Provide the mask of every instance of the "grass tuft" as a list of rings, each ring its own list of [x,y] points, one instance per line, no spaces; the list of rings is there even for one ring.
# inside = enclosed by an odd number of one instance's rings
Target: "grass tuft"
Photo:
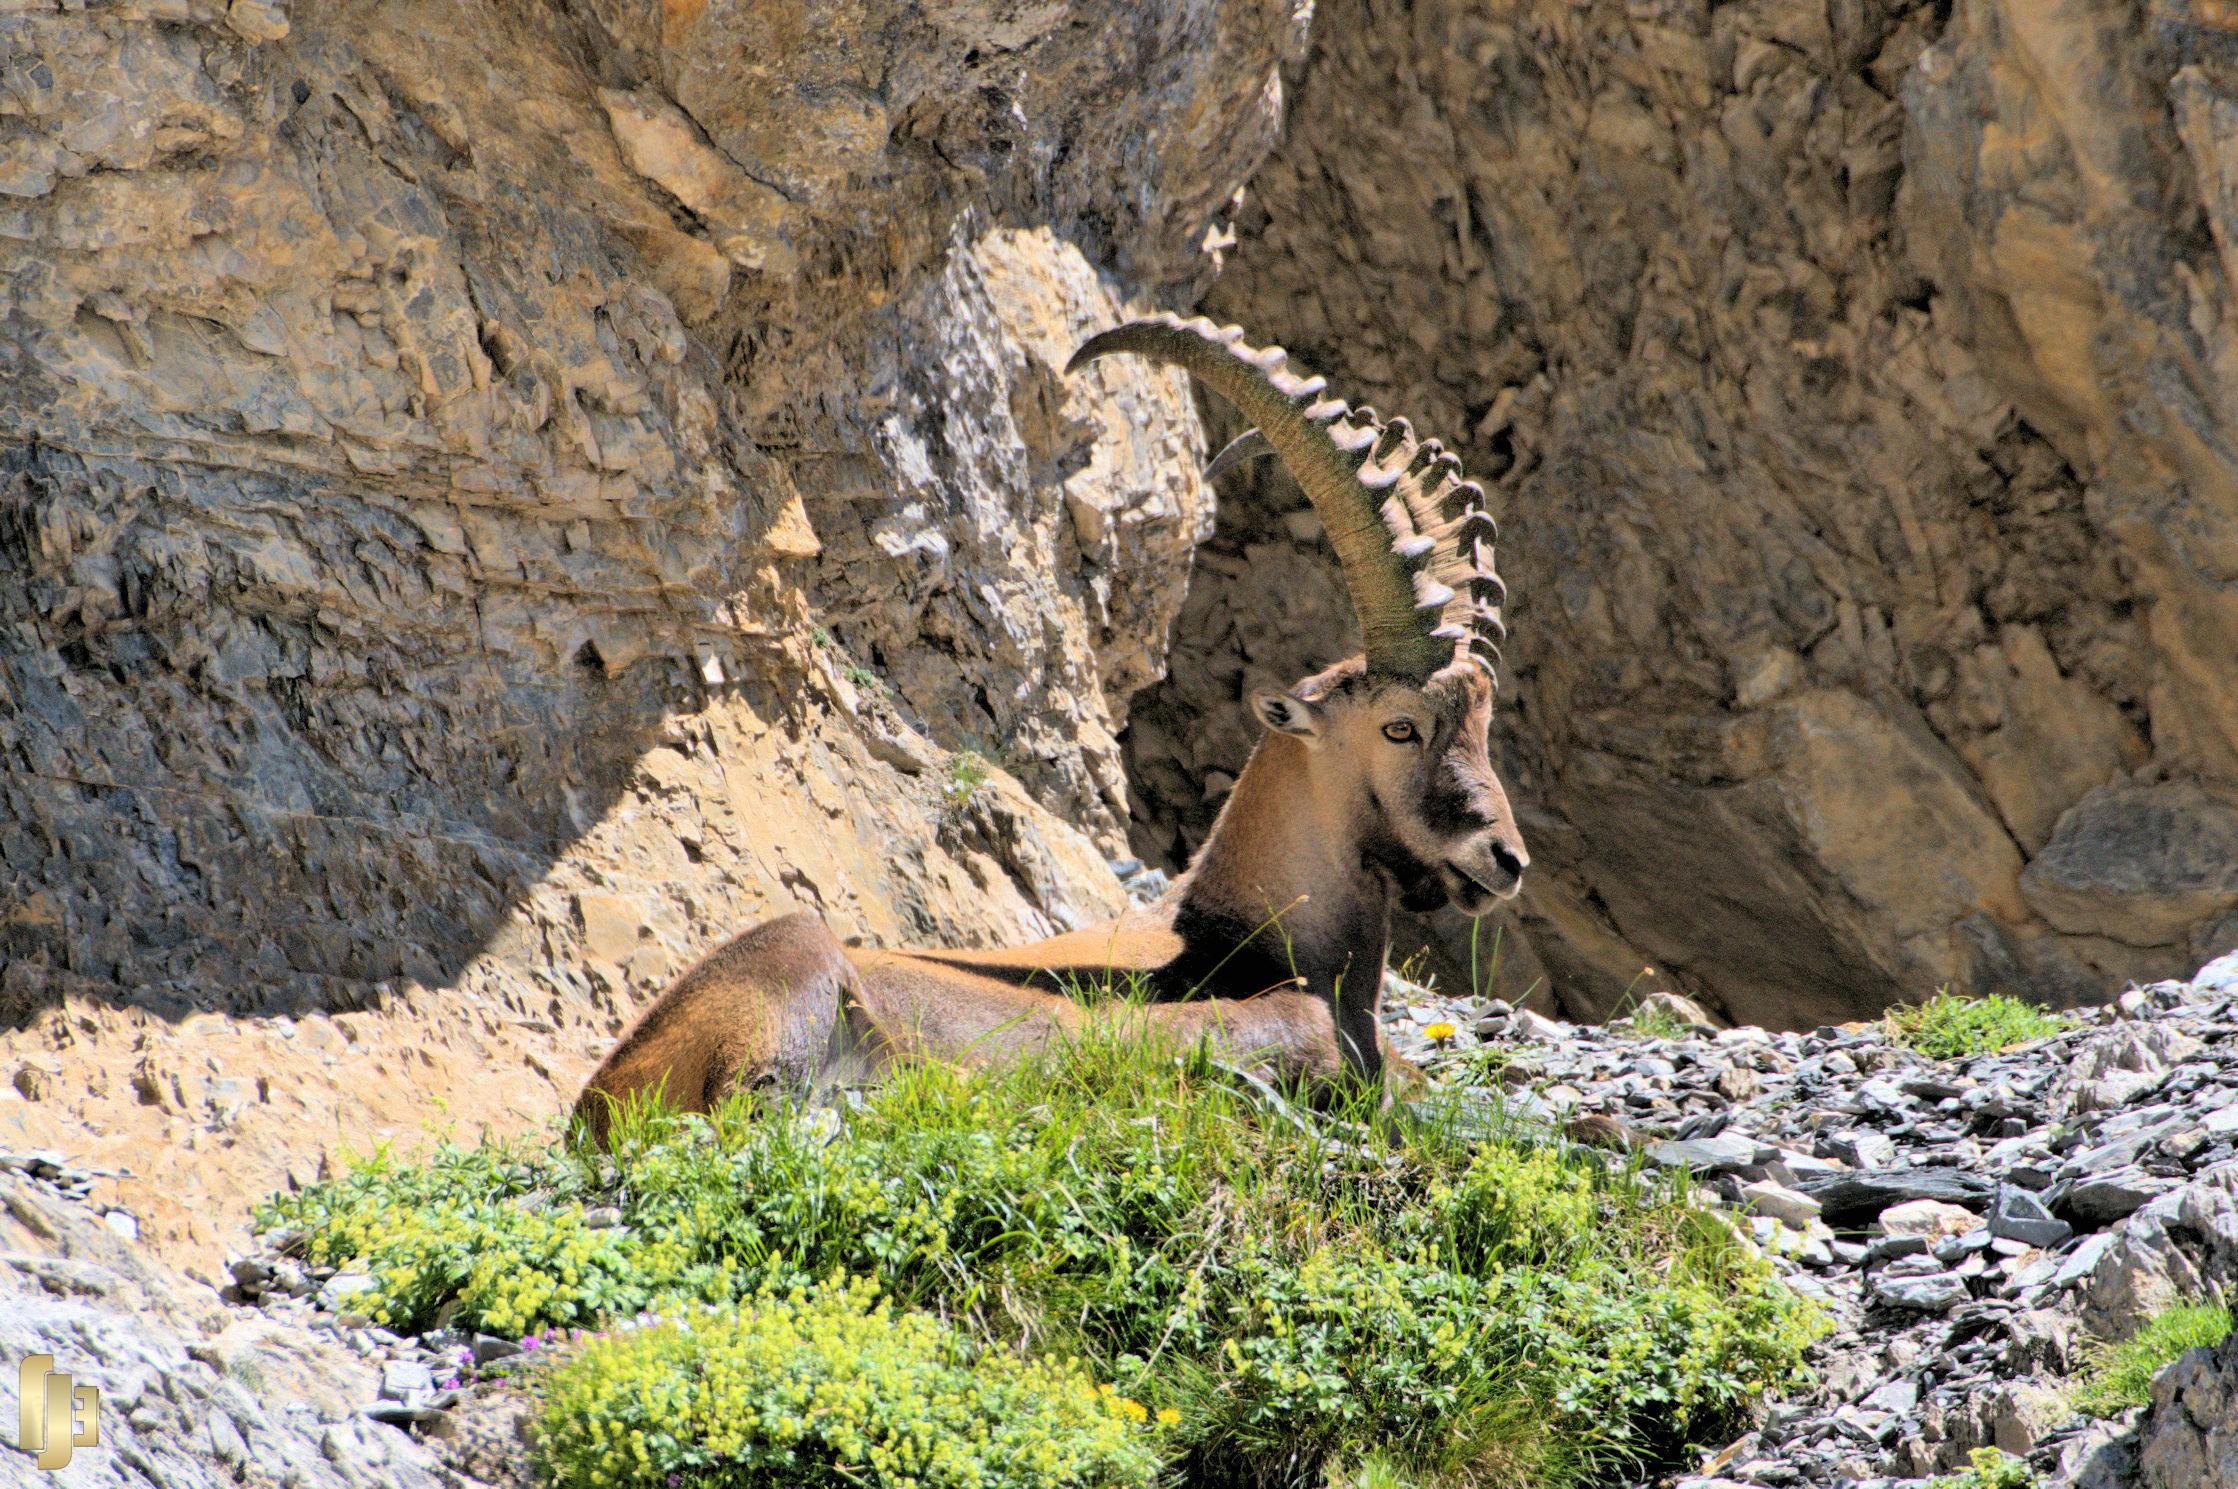
[[[1953,1474],[1941,1476],[1932,1481],[1929,1489],[2034,1489],[2038,1482],[2037,1475],[2024,1459],[2009,1455],[1996,1448],[1979,1448],[1969,1454],[1969,1467]]]
[[[1986,1054],[2062,1032],[2071,1027],[2072,1020],[2003,994],[1974,998],[1952,994],[1947,987],[1919,1006],[1892,1008],[1884,1018],[1890,1038],[1937,1060]]]
[[[1636,1037],[1645,1040],[1670,1040],[1686,1038],[1693,1032],[1693,1026],[1685,1019],[1668,1009],[1660,1007],[1642,1007],[1618,1022]]]
[[[2129,1408],[2150,1404],[2152,1378],[2190,1349],[2218,1345],[2232,1334],[2232,1311],[2220,1304],[2177,1305],[2154,1316],[2129,1340],[2097,1348],[2084,1364],[2081,1383],[2073,1398],[2076,1409],[2096,1418],[2110,1418]]]
[[[1078,1367],[1154,1416],[1168,1470],[1191,1483],[1318,1483],[1326,1463],[1349,1462],[1423,1486],[1495,1483],[1555,1489],[1680,1459],[1691,1444],[1726,1438],[1752,1401],[1805,1379],[1801,1357],[1824,1321],[1673,1181],[1525,1128],[1452,1119],[1379,1120],[1372,1102],[1311,1114],[1233,1076],[1204,1052],[1096,1027],[1042,1060],[992,1072],[909,1067],[841,1114],[742,1095],[703,1119],[635,1104],[616,1113],[611,1155],[547,1144],[445,1146],[411,1162],[377,1151],[336,1179],[267,1202],[260,1223],[300,1228],[312,1260],[373,1276],[352,1306],[401,1331],[435,1324],[515,1335],[648,1313],[673,1319],[804,1295],[838,1277],[873,1283],[897,1314],[934,1314],[973,1348]],[[685,1445],[711,1465],[726,1460],[702,1432]],[[623,1223],[593,1228],[586,1212],[616,1207]]]

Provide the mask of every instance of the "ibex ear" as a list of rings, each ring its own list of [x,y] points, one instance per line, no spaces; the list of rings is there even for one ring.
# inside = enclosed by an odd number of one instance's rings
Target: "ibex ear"
[[[1268,728],[1311,742],[1318,742],[1322,729],[1322,711],[1319,706],[1288,692],[1276,691],[1260,691],[1251,697],[1252,709]]]

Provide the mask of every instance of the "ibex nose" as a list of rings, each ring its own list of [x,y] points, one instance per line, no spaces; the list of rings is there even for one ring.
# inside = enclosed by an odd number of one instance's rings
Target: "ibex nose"
[[[1513,846],[1495,839],[1491,846],[1492,856],[1500,868],[1513,879],[1519,880],[1529,862],[1528,856],[1519,845]]]

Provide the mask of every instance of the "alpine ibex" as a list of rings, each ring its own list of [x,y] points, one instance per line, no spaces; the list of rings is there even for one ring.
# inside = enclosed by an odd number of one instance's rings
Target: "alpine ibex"
[[[1496,529],[1456,458],[1406,425],[1324,395],[1325,380],[1286,372],[1284,351],[1245,347],[1239,330],[1160,314],[1098,334],[1078,349],[1067,370],[1121,352],[1184,367],[1240,409],[1304,487],[1340,560],[1366,643],[1364,653],[1251,704],[1267,728],[1192,865],[1156,903],[1110,923],[1005,951],[856,950],[843,947],[814,915],[771,920],[729,941],[677,980],[608,1054],[580,1097],[576,1112],[602,1137],[611,1100],[659,1086],[681,1110],[703,1110],[740,1083],[801,1087],[871,1075],[893,1058],[930,1057],[978,1063],[1037,1047],[1092,1015],[1065,991],[1118,972],[1138,978],[1151,994],[1138,1016],[1174,1036],[1215,1035],[1233,1055],[1296,1083],[1384,1074],[1377,1017],[1392,900],[1421,911],[1450,902],[1476,916],[1515,893],[1529,858],[1486,748],[1504,589],[1491,561]]]

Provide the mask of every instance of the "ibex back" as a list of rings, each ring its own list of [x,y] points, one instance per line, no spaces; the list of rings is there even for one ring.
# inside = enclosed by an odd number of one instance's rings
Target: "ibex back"
[[[1496,530],[1453,456],[1394,421],[1325,396],[1323,381],[1285,372],[1283,352],[1244,347],[1238,331],[1161,315],[1104,332],[1084,345],[1068,367],[1127,351],[1186,367],[1242,410],[1308,493],[1340,558],[1366,642],[1365,653],[1251,703],[1266,729],[1200,852],[1164,897],[1114,922],[1012,949],[868,951],[843,947],[816,916],[795,915],[764,923],[724,944],[674,983],[605,1058],[578,1101],[577,1112],[601,1139],[613,1100],[658,1088],[681,1110],[703,1110],[741,1084],[798,1088],[873,1078],[894,1059],[934,1058],[973,1064],[1015,1057],[1077,1030],[1097,1013],[1066,994],[1117,975],[1140,984],[1152,1001],[1125,1013],[1175,1037],[1209,1036],[1235,1057],[1293,1085],[1381,1079],[1386,1070],[1377,1017],[1392,903],[1480,915],[1515,893],[1529,857],[1487,752],[1503,591],[1490,557]]]

